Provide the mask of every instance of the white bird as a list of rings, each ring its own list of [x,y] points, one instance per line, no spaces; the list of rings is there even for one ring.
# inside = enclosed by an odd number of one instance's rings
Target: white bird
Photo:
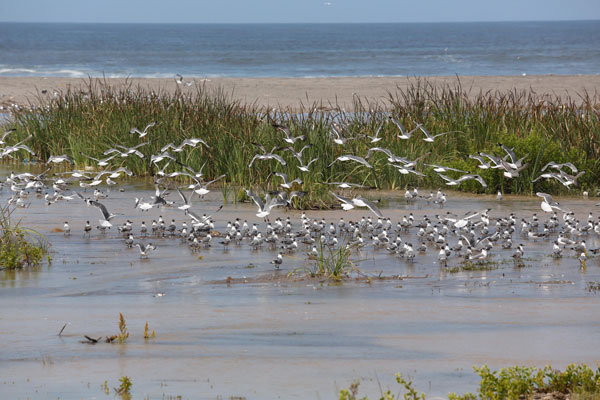
[[[340,161],[353,161],[358,162],[364,165],[368,168],[372,168],[371,164],[370,164],[363,158],[358,156],[350,155],[344,155],[337,157],[329,166],[333,165],[335,162]]]
[[[293,145],[296,141],[304,141],[306,136],[302,135],[296,137],[292,136],[292,135],[288,127],[283,125],[276,124],[272,124],[273,127],[282,131],[285,135],[284,140],[286,142]]]
[[[151,122],[145,127],[143,131],[139,131],[136,127],[131,128],[129,132],[131,134],[138,133],[139,137],[141,138],[147,135],[148,131],[148,129],[156,125],[156,122]]]
[[[424,141],[431,143],[433,143],[435,138],[451,133],[457,133],[462,131],[448,131],[433,135],[428,132],[423,125],[424,124],[417,124],[417,127],[423,132],[425,136]]]
[[[152,243],[148,243],[147,245],[144,245],[138,242],[133,245],[138,246],[140,254],[140,258],[148,258],[148,256],[151,251],[156,249],[156,246],[152,245]]]
[[[260,218],[266,218],[270,213],[272,208],[280,206],[286,206],[287,202],[277,197],[271,198],[269,194],[266,195],[264,204],[260,197],[255,194],[250,190],[246,190],[246,194],[253,200],[258,207],[258,211],[256,216]]]
[[[401,123],[391,116],[388,118],[397,126],[401,133],[397,136],[401,139],[406,140],[410,139],[413,133],[418,129],[419,129],[420,125],[418,125],[412,130],[407,132],[403,125]]]
[[[263,152],[262,154],[256,154],[252,159],[249,165],[249,169],[252,166],[255,160],[267,160],[274,159],[284,166],[287,165],[286,161],[279,155],[274,153],[278,146],[274,146],[270,152],[267,152],[265,148],[261,145],[253,142],[254,145],[260,148]]]
[[[447,181],[446,185],[450,185],[452,186],[457,185],[464,181],[469,180],[477,180],[484,188],[488,187],[486,183],[480,175],[474,174],[468,174],[464,175],[457,179],[456,180],[448,177],[440,173],[437,174],[443,179]]]
[[[280,172],[276,172],[274,175],[279,177],[283,179],[283,183],[279,184],[284,188],[289,189],[293,186],[294,183],[298,183],[299,185],[303,185],[303,181],[299,178],[297,178],[291,181],[289,181],[287,174]]]
[[[191,139],[186,139],[182,141],[182,143],[178,146],[174,146],[174,144],[170,143],[161,148],[160,153],[164,153],[170,149],[173,149],[173,152],[182,152],[184,147],[186,146],[190,146],[194,148],[196,147],[198,143],[201,143],[208,148],[210,148],[204,140],[197,138],[189,138]]]

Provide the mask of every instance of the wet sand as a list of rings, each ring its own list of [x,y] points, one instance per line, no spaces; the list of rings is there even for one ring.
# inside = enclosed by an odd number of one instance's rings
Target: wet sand
[[[389,94],[416,82],[418,78],[412,77],[340,77],[318,78],[216,78],[206,79],[189,77],[186,80],[210,89],[220,88],[242,103],[260,106],[296,110],[303,106],[338,106],[351,111],[353,104],[353,99],[357,96],[362,100],[379,103],[384,106],[388,104]],[[483,92],[491,91],[532,90],[541,95],[549,95],[570,96],[576,100],[585,92],[593,94],[600,88],[600,75],[544,75],[542,76],[468,76],[460,77],[460,82],[463,88],[473,95]],[[6,107],[15,104],[21,105],[38,104],[40,99],[46,99],[56,92],[64,91],[68,88],[81,88],[87,79],[48,77],[0,77],[0,105]],[[172,92],[178,89],[185,91],[195,90],[194,86],[178,85],[174,79],[152,78],[106,78],[110,85],[119,86],[129,82],[135,86]],[[455,86],[458,81],[456,76],[422,78],[438,86],[450,85]],[[41,94],[44,89],[47,93]]]
[[[140,260],[137,249],[127,249],[115,231],[103,235],[94,230],[89,240],[81,233],[86,219],[96,222],[100,212],[80,202],[59,203],[50,206],[32,196],[30,208],[16,210],[13,218],[22,218],[22,225],[38,229],[52,242],[53,265],[16,272],[0,271],[0,338],[4,344],[0,357],[1,391],[6,398],[101,398],[104,380],[112,389],[123,374],[132,378],[134,398],[170,396],[209,399],[243,396],[249,399],[335,399],[337,390],[363,378],[360,394],[376,398],[380,387],[399,392],[393,376],[397,371],[412,378],[417,389],[431,397],[476,390],[477,378],[471,366],[486,364],[493,368],[518,364],[563,367],[572,362],[592,364],[600,358],[598,347],[600,294],[587,292],[587,282],[600,280],[598,259],[591,258],[584,272],[571,252],[559,261],[549,257],[550,241],[526,242],[526,266],[517,269],[510,261],[511,250],[495,249],[493,259],[499,263],[496,270],[449,274],[439,266],[433,246],[414,263],[369,248],[353,257],[364,273],[401,276],[394,280],[346,283],[341,285],[285,279],[288,272],[307,264],[303,251],[286,257],[278,280],[233,284],[213,283],[229,276],[242,279],[272,274],[275,251],[267,247],[254,252],[247,244],[226,250],[215,240],[212,247],[193,253],[177,239],[152,239],[159,248],[146,260]],[[463,215],[466,210],[490,208],[492,217],[515,212],[518,218],[541,212],[538,198],[508,196],[499,203],[494,196],[474,196],[451,193],[443,211],[425,203],[406,204],[400,192],[378,193],[389,201],[381,210],[395,222],[410,211],[418,218],[448,211]],[[124,194],[113,190],[103,202],[112,212],[124,214],[117,223],[131,218],[137,230],[142,220],[148,222],[160,216],[182,222],[182,213],[174,208],[154,209],[144,214],[132,208],[133,197],[147,196],[152,186],[126,185]],[[251,204],[228,204],[215,217],[217,230],[223,230],[228,220],[239,218],[264,225]],[[131,336],[125,344],[82,344],[83,335],[98,336],[117,334],[118,312],[124,313]],[[365,211],[309,211],[310,218],[358,220]],[[204,201],[194,201],[194,211],[199,214],[213,210],[222,203],[221,192],[213,190]],[[595,199],[559,198],[584,220]],[[301,213],[276,209],[272,218],[290,216],[296,227]],[[142,337],[144,322],[156,331],[157,338],[145,341]],[[65,219],[70,221],[73,234],[68,237],[52,229],[61,227]],[[589,248],[600,247],[600,238],[593,234],[586,238]],[[56,335],[66,322],[67,326],[60,338]],[[0,193],[0,201],[6,202],[7,192]]]

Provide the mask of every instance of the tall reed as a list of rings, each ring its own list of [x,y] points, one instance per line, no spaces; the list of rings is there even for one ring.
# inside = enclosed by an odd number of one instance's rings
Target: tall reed
[[[115,165],[124,165],[139,175],[153,175],[155,171],[149,162],[149,155],[156,154],[170,141],[177,145],[185,138],[196,137],[204,139],[211,147],[186,148],[177,155],[178,161],[196,170],[202,168],[206,179],[226,174],[225,183],[245,187],[257,185],[267,190],[275,189],[281,180],[272,178],[275,171],[287,173],[291,179],[298,177],[304,180],[303,188],[312,194],[302,201],[304,206],[320,202],[325,204],[329,187],[323,182],[350,181],[381,189],[395,189],[410,186],[444,187],[444,181],[422,164],[416,168],[427,173],[427,177],[400,174],[389,165],[383,153],[376,153],[368,160],[374,168],[368,169],[351,162],[330,163],[342,154],[366,155],[372,145],[366,135],[373,136],[379,127],[382,140],[375,145],[391,150],[394,154],[412,159],[430,152],[423,162],[450,166],[481,174],[489,182],[486,190],[473,181],[462,184],[460,190],[479,192],[494,192],[499,189],[509,193],[530,193],[541,190],[552,193],[567,192],[559,183],[543,181],[531,182],[548,161],[571,162],[586,172],[580,179],[580,189],[596,189],[600,171],[600,123],[598,94],[582,93],[578,99],[553,96],[542,96],[531,91],[487,92],[473,93],[462,87],[458,79],[455,85],[436,86],[425,79],[418,79],[405,89],[399,88],[388,93],[387,101],[375,103],[355,97],[353,112],[343,112],[334,103],[328,111],[322,111],[319,104],[304,106],[299,110],[268,110],[252,104],[241,104],[222,90],[210,91],[202,85],[197,85],[194,91],[169,93],[163,90],[152,91],[132,84],[118,90],[99,79],[89,79],[84,90],[70,89],[44,106],[15,111],[17,136],[22,139],[30,134],[34,137],[29,143],[40,159],[45,160],[51,155],[66,153],[73,157],[78,167],[94,165],[84,154],[100,158],[105,150],[117,144],[129,147],[144,141],[150,142],[141,148],[146,158],[114,158]],[[467,156],[481,151],[499,156],[505,155],[498,142],[513,148],[518,156],[528,155],[529,165],[518,178],[510,180],[503,178],[500,170],[476,170],[477,162]],[[273,123],[288,125],[293,135],[305,135],[312,146],[304,151],[302,160],[318,159],[306,174],[297,169],[298,161],[284,148],[283,133],[273,127]],[[416,132],[410,140],[399,139],[397,127],[387,119],[391,115],[411,130],[420,122],[431,132],[460,131],[437,138],[434,144],[424,142],[422,133]],[[260,143],[268,150],[274,148],[288,163],[284,167],[273,160],[258,160],[249,168],[250,160],[260,151],[253,143]],[[349,140],[345,146],[334,145],[330,136],[331,124],[336,122]],[[152,121],[157,123],[143,140],[128,132],[133,127],[142,128]],[[18,152],[15,157],[28,158],[28,153]],[[181,168],[173,162],[167,171]],[[304,143],[297,142],[294,147],[298,151]]]

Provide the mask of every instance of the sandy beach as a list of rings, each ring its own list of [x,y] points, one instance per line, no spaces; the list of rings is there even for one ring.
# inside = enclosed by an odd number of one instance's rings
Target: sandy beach
[[[187,78],[185,82],[194,82],[209,89],[221,88],[235,99],[247,104],[284,109],[298,109],[303,106],[321,105],[325,107],[334,105],[351,110],[354,96],[358,96],[362,99],[386,104],[390,93],[416,82],[420,78],[412,77],[329,77],[325,78]],[[475,96],[478,92],[521,90],[531,89],[536,93],[571,97],[577,100],[582,93],[594,94],[600,87],[600,75],[539,75],[537,76],[465,76],[458,78],[454,76],[445,76],[423,78],[438,86],[456,85],[459,79],[463,88]],[[22,105],[38,104],[40,99],[45,99],[57,92],[65,91],[69,88],[76,89],[85,85],[89,79],[77,78],[43,77],[0,77],[0,104],[4,109],[14,104]],[[115,86],[130,84],[156,90],[174,91],[178,88],[185,91],[195,91],[195,84],[189,86],[177,84],[175,79],[163,78],[107,78],[106,81]]]

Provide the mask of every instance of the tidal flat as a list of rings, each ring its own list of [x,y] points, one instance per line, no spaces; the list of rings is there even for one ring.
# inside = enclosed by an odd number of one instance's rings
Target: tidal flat
[[[439,265],[436,249],[432,244],[412,262],[367,246],[351,256],[361,273],[371,278],[331,282],[289,273],[311,263],[304,248],[285,256],[279,272],[269,263],[278,252],[266,246],[254,251],[246,242],[224,249],[215,236],[212,246],[193,252],[178,238],[149,238],[158,248],[146,259],[140,259],[138,249],[128,249],[115,226],[104,235],[94,228],[89,238],[82,234],[86,219],[94,224],[100,213],[79,200],[63,201],[49,206],[31,193],[28,208],[16,209],[14,217],[43,234],[51,244],[52,264],[15,271],[0,271],[0,337],[4,343],[0,358],[1,391],[6,398],[109,398],[102,387],[117,387],[120,376],[130,376],[134,398],[175,397],[213,399],[234,396],[261,399],[290,398],[336,398],[338,390],[361,378],[361,394],[378,395],[381,388],[395,390],[394,373],[410,376],[416,387],[430,397],[475,391],[478,380],[471,366],[546,365],[562,368],[571,362],[594,364],[600,357],[598,346],[600,294],[589,290],[589,282],[600,282],[599,261],[591,255],[583,269],[575,252],[566,248],[561,259],[551,258],[552,241],[513,237],[525,245],[524,265],[517,267],[511,257],[515,250],[492,249],[490,270],[449,272],[461,261],[452,257],[447,268]],[[534,212],[545,221],[538,197],[507,196],[499,202],[494,196],[450,193],[443,209],[421,202],[407,203],[399,190],[376,194],[386,200],[380,210],[395,223],[411,212],[417,221],[432,215],[487,209],[493,219],[513,214],[529,220]],[[124,191],[110,190],[103,203],[122,220],[132,219],[136,237],[141,221],[148,223],[162,215],[166,221],[182,222],[182,212],[171,206],[142,213],[133,207],[133,198],[146,195],[152,188],[142,181],[123,184]],[[216,231],[223,232],[228,221],[237,218],[266,227],[251,203],[229,203],[213,216]],[[124,315],[130,336],[125,343],[85,343],[84,335],[102,337],[117,334],[119,313]],[[583,221],[594,208],[595,199],[568,197],[557,199]],[[336,223],[341,218],[358,221],[367,211],[308,211],[308,217]],[[202,201],[194,202],[195,213],[213,213],[224,201],[217,188]],[[301,211],[276,209],[270,217],[290,218],[294,226],[299,228]],[[589,250],[600,246],[597,235],[592,232],[585,238]],[[143,339],[145,322],[156,334],[155,338]],[[399,235],[416,243],[414,228]],[[72,225],[69,237],[60,231],[66,220]],[[0,195],[3,204],[9,195],[6,188]]]

